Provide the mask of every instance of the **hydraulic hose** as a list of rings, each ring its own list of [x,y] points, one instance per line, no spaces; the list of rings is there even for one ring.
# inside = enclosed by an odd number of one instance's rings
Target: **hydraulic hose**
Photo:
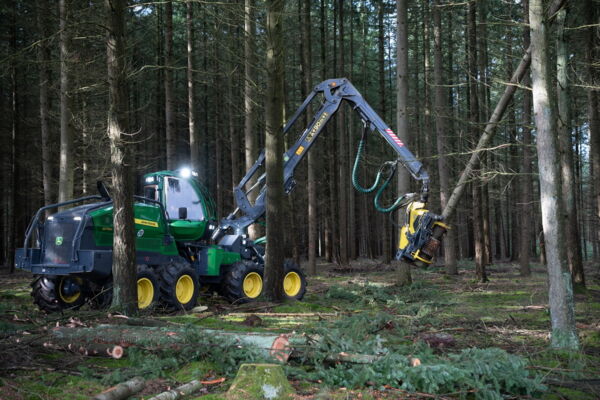
[[[390,207],[385,207],[380,204],[380,200],[385,190],[391,181],[395,173],[397,166],[397,162],[387,162],[382,165],[377,173],[374,183],[370,187],[366,188],[361,186],[358,179],[358,174],[361,156],[364,150],[365,140],[365,131],[358,145],[357,153],[353,167],[352,174],[352,182],[355,189],[360,192],[366,194],[375,191],[379,185],[386,168],[391,167],[391,172],[377,191],[374,200],[374,205],[377,211],[384,213],[388,213],[392,212],[403,205],[404,196],[398,197],[394,203]]]
[[[392,165],[392,170],[384,182],[379,189],[378,189],[374,199],[374,205],[377,211],[384,213],[389,213],[394,211],[403,205],[404,195],[399,196],[393,204],[389,207],[385,207],[380,204],[380,200],[382,195],[386,188],[392,180],[394,176],[397,167],[397,163],[393,162],[386,162],[380,169],[379,174],[384,170],[387,165]]]
[[[382,169],[378,170],[375,181],[371,187],[365,188],[361,186],[358,180],[358,173],[360,161],[364,147],[364,135],[359,142],[357,153],[354,164],[352,172],[352,181],[354,188],[358,191],[362,193],[371,193],[376,189],[380,182]]]

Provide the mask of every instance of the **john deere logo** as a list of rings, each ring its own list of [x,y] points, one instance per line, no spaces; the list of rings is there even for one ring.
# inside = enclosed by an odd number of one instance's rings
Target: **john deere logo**
[[[57,236],[55,240],[55,244],[58,246],[62,245],[63,241],[63,237],[61,236]]]

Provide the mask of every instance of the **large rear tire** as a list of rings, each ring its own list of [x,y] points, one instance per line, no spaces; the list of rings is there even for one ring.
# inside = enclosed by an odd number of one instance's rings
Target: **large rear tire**
[[[259,297],[263,289],[263,268],[259,264],[249,261],[240,261],[231,265],[226,272],[222,284],[222,293],[229,301],[237,303],[243,303],[254,300]]]
[[[306,286],[307,286],[305,274],[296,263],[291,260],[287,259],[284,262],[284,278],[283,282],[284,290],[284,294],[287,299],[301,300],[304,296],[306,292]]]
[[[194,269],[188,266],[184,266],[177,264],[169,264],[162,270],[161,277],[161,299],[169,309],[180,310],[191,310],[196,304],[199,291],[199,284],[198,277]]]
[[[76,310],[82,306],[86,299],[86,295],[85,284],[82,278],[70,276],[49,276],[43,275],[36,278],[31,284],[32,288],[31,294],[35,302],[41,310],[49,313],[54,312],[59,312],[68,309]]]

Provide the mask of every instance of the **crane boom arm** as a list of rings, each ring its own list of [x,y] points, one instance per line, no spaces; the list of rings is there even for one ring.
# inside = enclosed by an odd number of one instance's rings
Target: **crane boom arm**
[[[421,163],[366,101],[355,87],[345,78],[325,80],[316,86],[289,120],[283,128],[283,134],[289,132],[301,115],[319,94],[323,94],[323,102],[308,126],[292,147],[284,153],[284,187],[287,194],[295,187],[294,174],[297,166],[307,153],[332,117],[339,109],[343,101],[347,101],[359,115],[366,126],[372,131],[378,132],[396,152],[398,161],[404,166],[415,179],[422,182],[421,195],[425,200],[428,192],[429,177]],[[246,192],[245,187],[255,176],[260,168],[264,165],[265,156],[264,149],[254,164],[234,189],[237,209],[221,222],[221,229],[232,228],[239,234],[265,214],[266,177],[263,173],[252,186]],[[253,204],[249,201],[248,194],[255,190],[259,191]],[[240,215],[236,217],[239,211]]]

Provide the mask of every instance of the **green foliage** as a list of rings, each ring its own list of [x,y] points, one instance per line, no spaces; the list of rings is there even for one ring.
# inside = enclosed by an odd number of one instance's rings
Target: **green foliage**
[[[326,293],[325,298],[350,303],[354,309],[363,307],[395,309],[405,314],[413,315],[417,318],[422,318],[431,313],[437,307],[452,304],[447,295],[443,294],[432,285],[421,282],[417,282],[407,287],[387,286],[381,286],[370,284],[359,285],[353,284],[346,286],[332,285]]]
[[[382,313],[374,314],[362,313],[319,328],[315,332],[321,339],[313,344],[314,351],[309,353],[303,363],[306,369],[289,368],[291,373],[307,379],[323,381],[326,385],[356,388],[371,385],[380,386],[389,385],[406,390],[440,394],[453,392],[465,398],[468,393],[473,393],[477,399],[501,399],[504,394],[517,395],[534,395],[545,390],[538,378],[530,376],[524,359],[507,353],[503,350],[494,348],[484,349],[465,349],[458,353],[445,356],[437,355],[426,345],[421,342],[414,343],[405,341],[401,344],[389,345],[395,340],[389,340],[406,335],[406,331],[396,325],[390,330],[390,322],[397,323],[393,315]],[[340,353],[380,355],[379,359],[370,364],[337,363],[328,361],[328,356]],[[421,366],[411,366],[410,358],[419,359]]]

